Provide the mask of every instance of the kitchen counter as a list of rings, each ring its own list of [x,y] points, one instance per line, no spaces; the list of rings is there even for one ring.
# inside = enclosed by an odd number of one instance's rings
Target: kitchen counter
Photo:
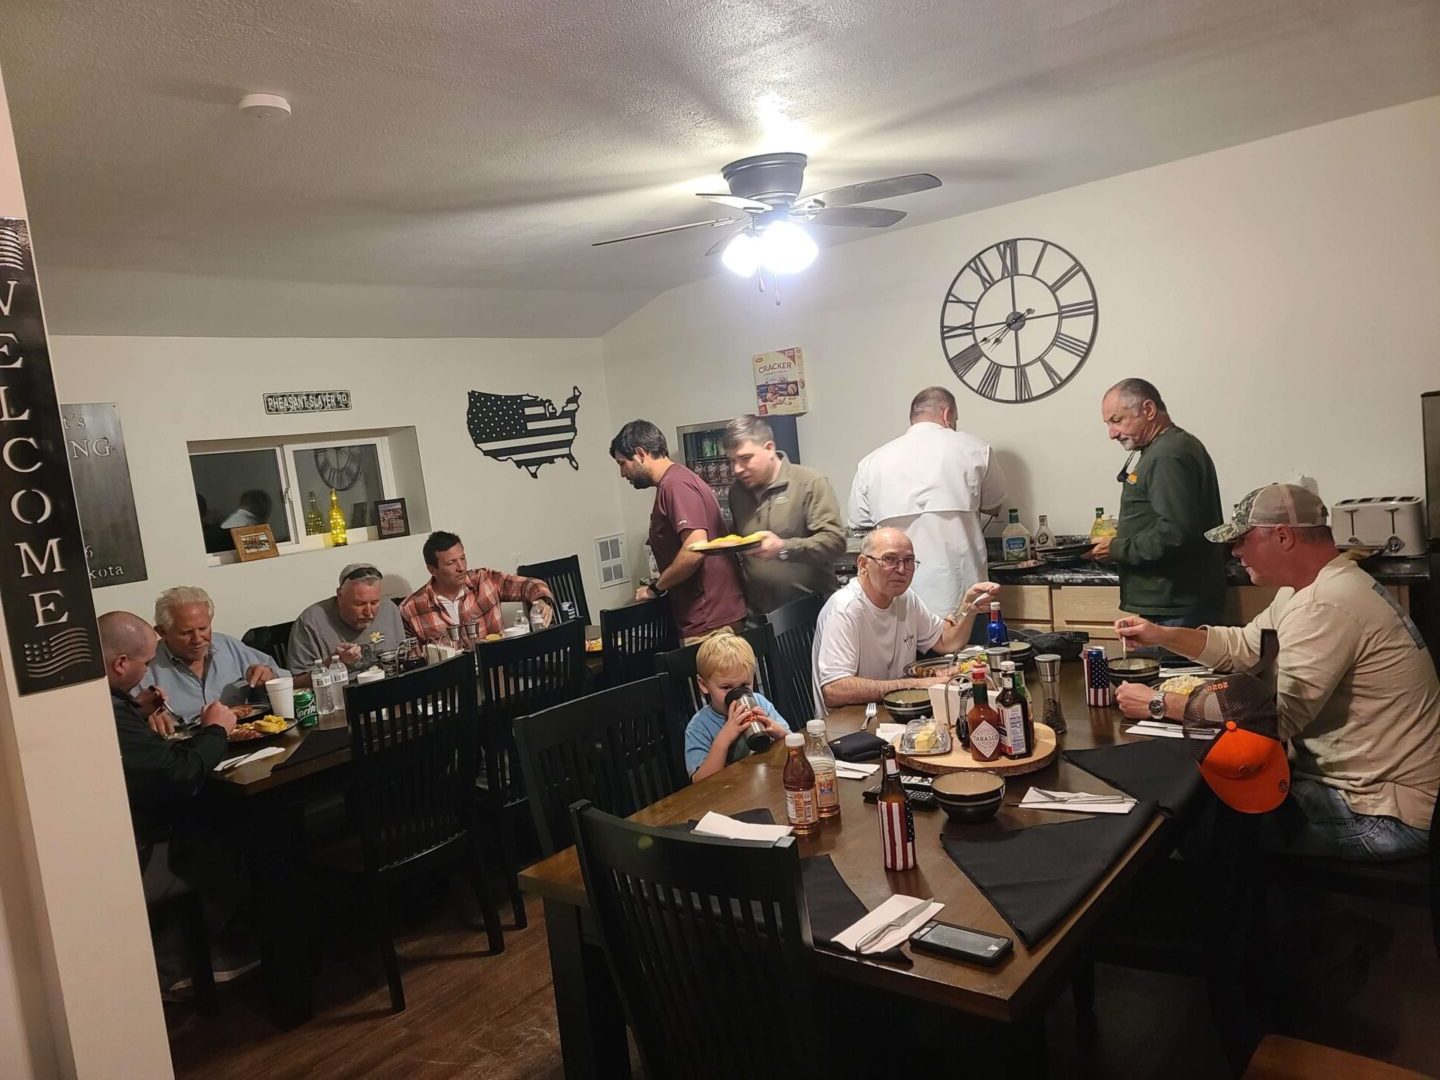
[[[1039,567],[1019,572],[1003,571],[1003,563],[992,558],[990,565],[992,579],[1004,585],[1097,586],[1118,586],[1118,573],[1111,567],[1085,562],[1069,565]],[[1423,558],[1381,558],[1364,567],[1379,583],[1387,585],[1413,585],[1429,581],[1429,561]],[[1231,559],[1227,565],[1227,583],[1233,586],[1251,585],[1248,575],[1238,561]]]

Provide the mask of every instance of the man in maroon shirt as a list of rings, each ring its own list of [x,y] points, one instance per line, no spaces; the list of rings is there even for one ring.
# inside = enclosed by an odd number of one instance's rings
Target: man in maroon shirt
[[[657,580],[643,584],[635,593],[638,601],[669,593],[672,613],[682,638],[687,645],[724,628],[741,629],[746,609],[739,570],[732,556],[705,556],[689,550],[689,546],[727,533],[716,497],[707,484],[690,469],[670,459],[664,434],[651,422],[637,419],[626,424],[611,442],[610,451],[625,479],[636,489],[657,488],[647,538],[661,572]]]

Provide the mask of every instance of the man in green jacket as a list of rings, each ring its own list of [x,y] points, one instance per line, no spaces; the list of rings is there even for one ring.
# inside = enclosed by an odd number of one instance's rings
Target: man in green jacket
[[[1160,625],[1195,627],[1223,622],[1226,591],[1225,555],[1222,547],[1207,542],[1203,533],[1225,520],[1213,462],[1201,441],[1173,423],[1158,390],[1146,380],[1131,377],[1112,386],[1102,399],[1102,416],[1111,438],[1131,453],[1120,475],[1122,491],[1116,537],[1099,539],[1089,557],[1114,563],[1120,578],[1120,608]]]

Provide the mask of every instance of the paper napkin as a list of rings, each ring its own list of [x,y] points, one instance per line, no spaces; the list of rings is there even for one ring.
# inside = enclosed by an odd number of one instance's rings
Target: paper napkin
[[[1020,808],[1102,814],[1128,814],[1136,804],[1136,800],[1128,796],[1098,796],[1081,792],[1048,791],[1031,787],[1019,803]]]
[[[853,952],[857,943],[873,930],[901,917],[910,909],[921,903],[922,899],[898,894],[891,897],[865,916],[832,938],[834,944]],[[880,934],[867,943],[862,955],[880,953],[903,944],[913,933],[944,909],[944,903],[932,902],[919,909],[902,923]]]

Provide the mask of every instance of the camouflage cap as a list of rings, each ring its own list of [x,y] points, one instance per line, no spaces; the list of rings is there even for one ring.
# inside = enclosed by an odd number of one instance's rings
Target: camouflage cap
[[[1302,486],[1276,483],[1248,492],[1237,505],[1233,518],[1228,522],[1205,532],[1206,539],[1218,543],[1231,543],[1255,526],[1319,527],[1328,524],[1328,511],[1320,497]]]

